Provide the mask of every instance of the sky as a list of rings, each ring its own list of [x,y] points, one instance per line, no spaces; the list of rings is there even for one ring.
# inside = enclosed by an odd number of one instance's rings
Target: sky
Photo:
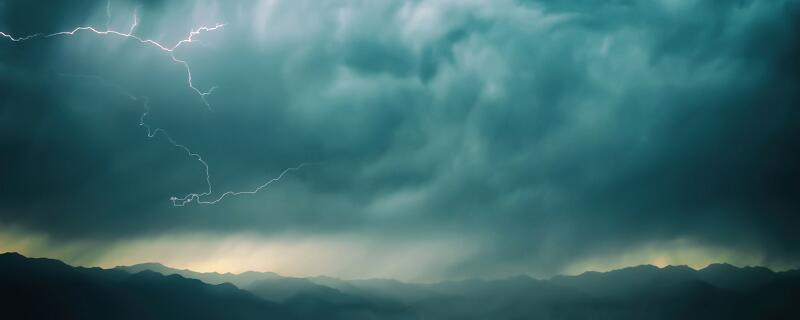
[[[645,264],[686,264],[698,268],[715,261],[783,269],[800,267],[800,52],[800,1],[625,1],[478,1],[432,0],[410,1],[159,1],[57,1],[7,0],[0,3],[0,185],[0,250],[62,259],[73,264],[110,266],[153,261],[200,271],[272,271],[292,276],[327,275],[349,278],[381,277],[426,281],[525,274],[540,277]],[[99,34],[90,30],[51,36],[83,26],[118,34]],[[193,199],[177,207],[171,197]]]

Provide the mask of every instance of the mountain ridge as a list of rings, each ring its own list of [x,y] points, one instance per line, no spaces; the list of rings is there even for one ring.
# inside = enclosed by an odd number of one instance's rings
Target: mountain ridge
[[[622,271],[630,269],[675,270],[675,269],[682,270],[688,269],[692,271],[703,271],[707,269],[730,268],[737,270],[755,270],[777,274],[785,273],[800,272],[800,268],[777,271],[763,266],[756,266],[752,265],[738,266],[724,262],[717,262],[711,263],[701,268],[696,268],[686,265],[666,265],[662,267],[650,264],[643,264],[618,268],[605,271],[588,270],[577,274],[562,274],[541,278],[533,277],[526,274],[520,274],[488,279],[480,277],[475,277],[456,280],[446,280],[431,282],[422,282],[406,281],[389,278],[366,278],[344,279],[336,277],[323,275],[302,277],[289,276],[285,276],[275,272],[267,271],[245,271],[238,273],[226,272],[222,273],[218,272],[201,272],[188,269],[181,269],[168,266],[158,262],[147,262],[124,266],[116,266],[110,269],[118,269],[129,271],[137,272],[145,269],[160,272],[160,271],[177,274],[186,273],[214,276],[245,276],[256,275],[264,277],[303,279],[316,279],[322,281],[370,282],[377,281],[421,285],[451,282],[470,281],[476,280],[483,281],[491,281],[502,280],[510,278],[525,277],[537,280],[553,280],[554,278],[573,277],[577,277],[589,274],[604,274]]]
[[[586,272],[579,275],[537,279],[525,275],[493,280],[471,279],[433,283],[409,283],[388,279],[345,280],[327,277],[296,278],[257,272],[230,274],[226,278],[242,283],[260,274],[265,277],[240,287],[229,281],[213,285],[201,279],[187,278],[183,275],[197,275],[220,281],[219,274],[172,269],[158,263],[108,269],[75,267],[54,259],[25,257],[16,253],[0,254],[0,304],[9,304],[0,309],[17,311],[44,310],[61,310],[57,318],[101,319],[106,318],[138,318],[165,319],[200,318],[253,319],[267,316],[280,319],[507,319],[530,318],[555,319],[700,319],[715,318],[738,319],[796,319],[800,312],[800,271],[794,270],[776,272],[762,267],[737,267],[726,264],[714,264],[698,270],[685,266],[658,267],[650,265],[641,265],[604,272]],[[33,313],[19,318],[44,319],[54,318],[52,314]],[[160,269],[163,274],[146,268]]]

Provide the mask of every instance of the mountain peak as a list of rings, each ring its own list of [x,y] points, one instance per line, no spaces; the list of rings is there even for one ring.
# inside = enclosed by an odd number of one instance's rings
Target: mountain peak
[[[713,263],[699,270],[700,271],[728,271],[739,270],[739,268],[730,264],[726,263]]]
[[[181,270],[174,269],[157,262],[147,262],[128,266],[117,266],[116,269],[119,269],[134,273],[145,271],[152,271],[166,275],[173,273],[177,273]]]
[[[0,253],[0,257],[9,258],[26,258],[25,256],[17,252],[6,252],[4,253]]]
[[[689,272],[693,272],[698,271],[693,268],[687,265],[667,265],[660,269],[670,271]]]
[[[158,262],[144,262],[146,263],[142,263],[129,266],[132,267],[152,268],[170,268]]]

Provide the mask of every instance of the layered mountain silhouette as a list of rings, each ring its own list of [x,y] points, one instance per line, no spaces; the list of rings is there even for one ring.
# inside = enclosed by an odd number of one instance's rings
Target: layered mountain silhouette
[[[130,272],[120,269],[109,269],[72,267],[57,260],[25,257],[16,253],[0,254],[0,319],[416,319],[416,315],[406,308],[386,309],[376,309],[369,306],[330,303],[301,295],[280,303],[261,298],[230,283],[210,284],[197,279],[188,278],[162,269],[155,271],[144,269],[138,272]]]
[[[188,278],[198,279],[210,284],[219,284],[230,283],[248,291],[265,300],[283,303],[298,311],[303,317],[312,317],[331,318],[333,313],[346,318],[414,318],[411,311],[406,305],[399,303],[394,300],[378,298],[370,295],[364,295],[345,293],[333,287],[318,284],[309,279],[303,278],[285,277],[269,272],[246,272],[239,274],[223,273],[201,273],[188,270],[180,270],[167,267],[158,263],[147,263],[130,266],[122,266],[115,269],[133,273],[145,271],[152,271],[167,275],[178,275]]]
[[[383,279],[361,280],[343,280],[327,277],[298,278],[284,277],[274,273],[248,272],[240,274],[203,273],[174,269],[155,263],[108,269],[71,267],[57,260],[27,258],[15,253],[0,254],[0,310],[11,319],[710,319],[800,319],[800,271],[775,272],[761,267],[740,268],[725,264],[714,264],[700,270],[682,266],[657,267],[646,265],[605,272],[589,272],[576,276],[559,276],[544,281],[524,276],[489,281],[476,279],[428,284],[410,283]]]

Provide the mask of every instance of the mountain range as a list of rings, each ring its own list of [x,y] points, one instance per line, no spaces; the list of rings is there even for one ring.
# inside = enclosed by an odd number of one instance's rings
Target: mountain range
[[[588,272],[575,276],[558,276],[544,280],[523,276],[494,280],[473,279],[434,283],[410,283],[387,279],[345,280],[327,277],[295,278],[268,272],[208,273],[174,269],[157,263],[140,264],[109,269],[74,267],[54,259],[28,258],[16,253],[0,254],[0,309],[12,319],[709,319],[800,319],[800,270],[777,272],[761,267],[737,267],[727,264],[713,264],[699,270],[684,266],[659,267],[643,265],[606,272]]]

